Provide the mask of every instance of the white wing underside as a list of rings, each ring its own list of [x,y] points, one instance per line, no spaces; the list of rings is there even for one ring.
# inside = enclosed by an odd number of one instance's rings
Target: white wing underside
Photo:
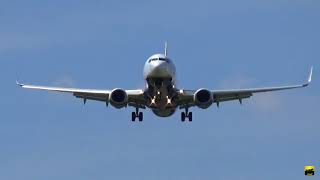
[[[86,101],[86,99],[106,102],[108,105],[109,101],[109,96],[112,90],[108,90],[90,89],[69,88],[57,87],[43,86],[29,85],[18,83],[17,81],[17,84],[23,88],[29,89],[44,90],[58,92],[71,93],[78,98],[82,98]],[[139,90],[126,90],[126,91],[128,95],[129,105],[135,106],[137,102],[141,103],[143,94],[143,91],[138,89]]]
[[[267,92],[285,90],[291,89],[300,88],[308,86],[311,81],[312,77],[312,72],[313,68],[311,67],[309,75],[306,83],[295,85],[286,86],[270,87],[254,88],[240,89],[220,90],[211,90],[214,101],[218,106],[220,101],[221,102],[234,100],[238,100],[242,103],[242,99],[248,98],[252,96],[252,95],[256,93]],[[181,90],[179,91],[180,99],[180,104],[181,104],[180,108],[190,107],[195,105],[194,102],[193,98],[196,91],[197,90]]]

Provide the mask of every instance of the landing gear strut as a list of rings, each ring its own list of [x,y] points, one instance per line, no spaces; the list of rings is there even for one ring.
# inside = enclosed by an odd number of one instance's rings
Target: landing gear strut
[[[184,122],[187,117],[191,123],[192,119],[192,112],[188,112],[188,108],[185,108],[185,112],[181,112],[181,121]]]
[[[137,107],[135,112],[132,112],[132,121],[135,121],[136,118],[138,118],[140,122],[143,121],[143,113],[141,112],[139,112],[139,107],[138,109]]]

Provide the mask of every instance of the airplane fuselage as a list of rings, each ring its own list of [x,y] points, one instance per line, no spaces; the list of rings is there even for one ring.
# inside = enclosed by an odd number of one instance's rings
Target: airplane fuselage
[[[146,85],[145,94],[147,98],[147,106],[158,116],[162,117],[166,117],[171,115],[175,112],[177,105],[175,102],[176,94],[175,83],[176,85],[176,69],[173,63],[170,58],[169,58],[163,54],[156,54],[149,57],[144,66],[144,73],[143,71],[145,82],[146,80]]]

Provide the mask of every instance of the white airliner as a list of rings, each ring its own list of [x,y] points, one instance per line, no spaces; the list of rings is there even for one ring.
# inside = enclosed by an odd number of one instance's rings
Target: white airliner
[[[219,107],[220,102],[226,101],[237,100],[242,104],[242,99],[249,98],[255,93],[299,88],[308,86],[311,81],[312,73],[312,67],[311,67],[307,82],[303,84],[287,86],[256,88],[241,89],[221,90],[211,90],[203,88],[196,90],[190,90],[180,89],[176,87],[176,69],[171,59],[167,55],[167,46],[166,44],[164,54],[154,54],[147,60],[144,66],[144,80],[146,81],[146,85],[144,89],[126,90],[120,88],[116,88],[112,90],[84,89],[56,87],[28,85],[17,82],[17,84],[23,88],[44,90],[61,92],[72,93],[75,97],[84,99],[84,105],[88,99],[105,102],[107,106],[109,103],[114,107],[119,109],[124,107],[131,106],[135,108],[135,112],[132,112],[132,122],[137,118],[141,121],[143,120],[143,113],[138,110],[143,109],[150,108],[156,116],[165,117],[171,116],[175,112],[177,108],[185,110],[181,114],[181,121],[185,121],[186,117],[190,121],[192,121],[192,112],[189,112],[189,108],[195,106],[205,109],[212,105],[214,103]]]

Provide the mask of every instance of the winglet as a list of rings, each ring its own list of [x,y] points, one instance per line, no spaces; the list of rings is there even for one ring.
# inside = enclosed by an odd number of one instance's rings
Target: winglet
[[[16,84],[21,87],[25,85],[21,83],[17,80],[16,79]]]
[[[311,83],[312,79],[313,66],[312,68],[312,65],[310,71],[307,82],[304,84],[303,85],[304,87],[309,85]]]

